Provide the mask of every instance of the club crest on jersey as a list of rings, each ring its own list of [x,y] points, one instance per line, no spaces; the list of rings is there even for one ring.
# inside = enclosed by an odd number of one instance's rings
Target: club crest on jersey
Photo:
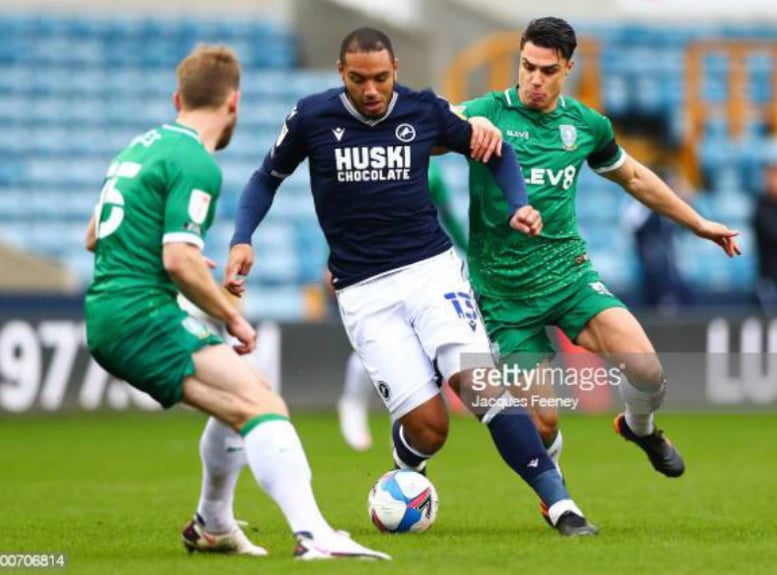
[[[443,295],[449,301],[450,301],[458,317],[466,321],[474,333],[477,329],[478,314],[473,304],[471,294],[464,292],[450,292]]]
[[[385,400],[389,400],[391,394],[391,390],[387,383],[383,381],[379,381],[377,387],[380,394]]]
[[[193,189],[190,196],[188,209],[188,213],[192,221],[196,224],[202,224],[206,219],[211,202],[211,196],[203,190]]]
[[[564,149],[570,151],[576,149],[577,145],[577,131],[574,125],[563,124],[559,126],[560,134],[562,142]]]
[[[405,143],[410,142],[414,140],[416,136],[416,130],[412,125],[405,123],[398,125],[395,131],[396,138]]]

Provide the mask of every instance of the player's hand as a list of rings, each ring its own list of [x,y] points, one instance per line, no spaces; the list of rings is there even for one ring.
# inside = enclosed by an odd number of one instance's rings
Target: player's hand
[[[500,158],[503,137],[501,131],[485,117],[473,117],[468,119],[472,129],[472,133],[470,145],[470,155],[472,159],[486,163],[488,162],[493,154]]]
[[[325,269],[323,275],[322,281],[326,295],[334,299],[336,298],[336,292],[333,283],[333,275],[329,269]]]
[[[226,323],[226,328],[229,334],[236,338],[240,342],[232,347],[238,354],[242,355],[250,353],[256,348],[256,333],[253,327],[241,315],[237,314],[233,319]]]
[[[543,222],[539,212],[529,205],[525,205],[517,210],[511,218],[509,223],[512,228],[531,237],[539,235],[543,227]]]
[[[742,254],[741,249],[735,238],[739,235],[738,231],[730,229],[723,224],[707,220],[703,220],[700,225],[694,232],[697,236],[712,241],[720,246],[730,258]]]
[[[230,249],[229,256],[224,279],[224,286],[230,293],[240,298],[245,291],[245,284],[246,278],[252,267],[254,260],[254,252],[252,246],[248,244],[236,244]]]

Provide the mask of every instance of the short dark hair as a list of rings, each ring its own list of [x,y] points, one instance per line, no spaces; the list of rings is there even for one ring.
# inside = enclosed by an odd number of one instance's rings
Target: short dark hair
[[[341,62],[345,63],[345,57],[347,53],[370,52],[378,52],[383,50],[387,50],[392,61],[395,59],[394,53],[391,41],[387,35],[381,31],[370,27],[362,27],[351,32],[342,40],[339,58]]]
[[[577,41],[575,31],[568,22],[560,18],[552,17],[545,17],[531,20],[522,35],[520,44],[521,50],[528,41],[540,47],[555,49],[565,60],[570,60],[577,46]]]

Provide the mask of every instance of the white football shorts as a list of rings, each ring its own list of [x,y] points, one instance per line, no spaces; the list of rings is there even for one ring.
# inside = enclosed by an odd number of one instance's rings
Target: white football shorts
[[[434,366],[436,360],[439,373],[446,379],[465,368],[491,366],[489,342],[469,283],[464,275],[462,262],[452,249],[441,254],[375,277],[337,291],[337,298],[342,319],[352,346],[356,350],[393,419],[398,419],[440,393]],[[469,365],[480,358],[484,360],[476,365]]]

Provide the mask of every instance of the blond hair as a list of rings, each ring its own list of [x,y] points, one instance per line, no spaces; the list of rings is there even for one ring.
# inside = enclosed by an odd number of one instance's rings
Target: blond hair
[[[177,68],[176,73],[180,98],[184,109],[215,108],[221,106],[232,92],[239,89],[240,79],[240,64],[236,53],[230,48],[224,45],[204,44],[198,44],[189,55],[183,59]]]

